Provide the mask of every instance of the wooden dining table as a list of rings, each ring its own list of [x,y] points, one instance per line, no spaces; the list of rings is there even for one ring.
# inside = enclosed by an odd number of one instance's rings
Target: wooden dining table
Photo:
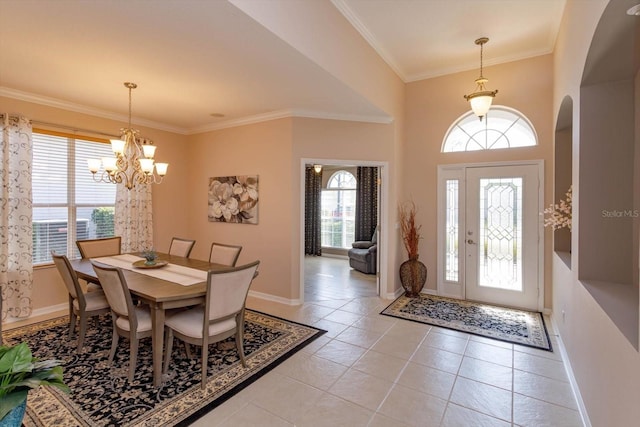
[[[164,334],[165,312],[168,309],[185,307],[204,303],[206,291],[206,279],[201,282],[187,286],[147,275],[135,270],[122,269],[131,294],[150,306],[152,325],[153,382],[156,387],[162,385],[162,362],[164,343]],[[224,269],[229,267],[220,264],[216,264],[204,261],[158,253],[158,259],[173,264],[203,271]],[[99,283],[97,276],[89,259],[70,260],[72,267],[77,274],[78,278],[92,282]]]

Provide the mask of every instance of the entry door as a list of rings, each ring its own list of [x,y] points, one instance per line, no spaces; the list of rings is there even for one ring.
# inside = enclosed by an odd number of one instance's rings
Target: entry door
[[[466,167],[466,211],[464,244],[465,248],[465,289],[466,299],[536,310],[538,309],[538,231],[539,227],[538,184],[538,165],[522,165],[518,166]]]

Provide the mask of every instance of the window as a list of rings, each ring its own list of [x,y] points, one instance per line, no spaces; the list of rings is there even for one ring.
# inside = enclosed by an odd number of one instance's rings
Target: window
[[[74,240],[114,236],[114,210],[116,186],[112,184],[96,183],[87,168],[87,158],[113,156],[110,146],[106,143],[77,138],[73,136],[33,131],[33,167],[32,171],[33,201],[33,265],[51,262],[51,250],[72,258],[80,257]]]
[[[352,173],[342,170],[335,172],[330,178],[327,184],[327,188],[322,190],[321,207],[321,243],[323,247],[345,248],[349,248],[354,240],[355,230],[355,211],[356,189],[356,180]]]
[[[486,150],[532,146],[537,145],[537,136],[533,127],[526,117],[516,110],[501,106],[496,106],[491,108],[485,118],[481,121],[470,111],[458,119],[449,129],[445,137],[442,148],[442,152],[452,152]]]

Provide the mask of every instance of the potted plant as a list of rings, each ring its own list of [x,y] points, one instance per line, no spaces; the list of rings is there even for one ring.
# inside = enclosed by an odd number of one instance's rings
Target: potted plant
[[[409,259],[401,264],[400,269],[400,278],[406,297],[417,297],[427,281],[427,269],[425,265],[418,260],[418,247],[421,237],[420,233],[421,225],[416,225],[416,219],[417,209],[413,201],[403,203],[399,207],[399,215],[402,239],[409,258]]]
[[[20,426],[25,413],[27,395],[30,390],[42,386],[54,386],[68,393],[70,388],[63,383],[63,372],[60,360],[51,360],[41,361],[33,357],[30,348],[24,342],[15,346],[0,346],[0,426]]]

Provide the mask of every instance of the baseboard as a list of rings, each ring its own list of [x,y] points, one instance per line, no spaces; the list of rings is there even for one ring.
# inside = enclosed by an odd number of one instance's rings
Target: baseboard
[[[553,312],[549,309],[545,309],[545,312],[549,310],[549,317],[553,327],[553,329],[556,333],[558,350],[563,360],[566,372],[569,379],[572,390],[573,391],[581,418],[585,427],[592,427],[588,415],[587,411],[571,366],[570,361],[561,337]]]
[[[438,296],[438,291],[433,289],[427,289],[423,288],[423,290],[419,293],[422,293],[430,295]]]
[[[292,306],[296,305],[300,305],[301,303],[300,299],[289,299],[255,291],[249,291],[248,296],[259,299],[278,303]]]
[[[61,311],[68,311],[69,306],[68,303],[63,303],[57,305],[45,307],[33,310],[30,316],[26,318],[19,318],[9,317],[2,323],[8,324],[27,320],[34,317],[41,316],[46,316]]]

